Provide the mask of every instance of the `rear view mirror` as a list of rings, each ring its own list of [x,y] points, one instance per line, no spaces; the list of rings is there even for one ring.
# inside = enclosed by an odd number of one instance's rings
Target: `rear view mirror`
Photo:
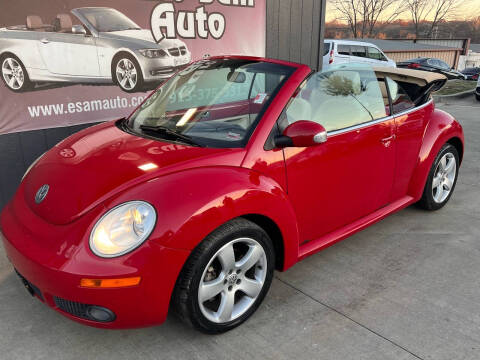
[[[304,120],[300,120],[291,124],[284,130],[282,135],[275,138],[275,146],[280,148],[285,147],[307,147],[317,145],[327,141],[327,133],[324,127],[316,122]]]
[[[73,25],[72,28],[72,33],[75,34],[81,34],[86,35],[86,31],[84,27],[81,25]]]
[[[227,76],[227,80],[230,82],[240,83],[244,83],[246,80],[246,76],[244,72],[232,71],[230,72],[229,72]]]

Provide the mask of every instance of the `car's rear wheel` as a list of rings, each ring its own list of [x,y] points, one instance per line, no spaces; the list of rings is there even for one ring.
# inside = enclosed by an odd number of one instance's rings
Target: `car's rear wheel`
[[[442,208],[449,200],[454,190],[458,176],[459,160],[458,150],[452,145],[447,143],[441,149],[437,155],[430,171],[422,198],[419,203],[420,206],[428,210],[436,210]]]
[[[245,219],[237,218],[223,225],[208,236],[194,250],[187,261],[177,281],[172,304],[180,318],[201,331],[208,333],[221,333],[232,329],[242,323],[254,313],[264,298],[271,284],[274,270],[274,250],[270,239],[264,230],[255,224]]]
[[[12,91],[17,92],[22,92],[27,90],[31,87],[31,83],[27,72],[23,64],[17,57],[12,54],[2,56],[0,59],[1,67],[1,75],[2,79],[7,87]]]
[[[114,81],[123,91],[127,92],[132,93],[140,91],[143,85],[143,78],[141,69],[134,57],[128,54],[121,54],[115,58],[112,68],[112,76]]]

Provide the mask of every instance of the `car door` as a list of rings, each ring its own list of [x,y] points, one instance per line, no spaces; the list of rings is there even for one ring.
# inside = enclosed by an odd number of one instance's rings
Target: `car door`
[[[425,106],[415,109],[415,104],[400,83],[386,76],[386,82],[388,87],[392,105],[392,113],[395,118],[396,132],[396,162],[395,179],[392,191],[391,201],[394,201],[406,195],[407,195],[410,181],[417,163],[418,156],[423,139],[423,135],[428,122],[432,107]]]
[[[313,240],[356,220],[386,205],[390,197],[395,167],[395,128],[394,120],[388,116],[378,81],[374,72],[367,66],[355,66],[353,70],[333,70],[314,74],[303,85],[296,96],[291,99],[279,120],[279,127],[281,132],[290,124],[300,120],[310,120],[322,124],[328,132],[328,139],[326,143],[310,147],[289,147],[284,149],[288,189],[288,195],[296,212],[302,242]]]
[[[49,72],[53,74],[70,76],[99,77],[99,65],[97,52],[96,41],[94,37],[90,35],[67,33],[46,32],[40,36],[38,46],[43,60]]]

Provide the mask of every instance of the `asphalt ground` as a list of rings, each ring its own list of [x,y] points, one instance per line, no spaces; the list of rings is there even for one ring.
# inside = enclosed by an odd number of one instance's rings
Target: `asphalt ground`
[[[162,326],[144,329],[113,331],[90,328],[68,320],[28,295],[13,271],[1,247],[0,254],[0,359],[286,359],[366,359],[370,360],[405,359],[480,359],[480,104],[471,97],[460,100],[452,99],[438,106],[454,115],[465,126],[466,150],[456,189],[448,205],[439,211],[430,213],[410,207],[343,241],[303,261],[284,273],[276,273],[272,288],[257,313],[242,326],[226,334],[214,336],[203,335],[185,326],[172,315]]]

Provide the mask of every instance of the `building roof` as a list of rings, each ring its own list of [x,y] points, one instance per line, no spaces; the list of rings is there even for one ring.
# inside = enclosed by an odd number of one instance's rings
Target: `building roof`
[[[427,51],[435,51],[448,50],[446,51],[459,50],[455,48],[436,45],[427,44],[419,43],[415,43],[409,39],[401,40],[395,40],[375,39],[367,38],[362,39],[357,39],[365,42],[369,42],[374,44],[384,51],[387,52],[404,52]]]
[[[470,44],[470,50],[474,51],[472,52],[480,53],[480,44]]]

